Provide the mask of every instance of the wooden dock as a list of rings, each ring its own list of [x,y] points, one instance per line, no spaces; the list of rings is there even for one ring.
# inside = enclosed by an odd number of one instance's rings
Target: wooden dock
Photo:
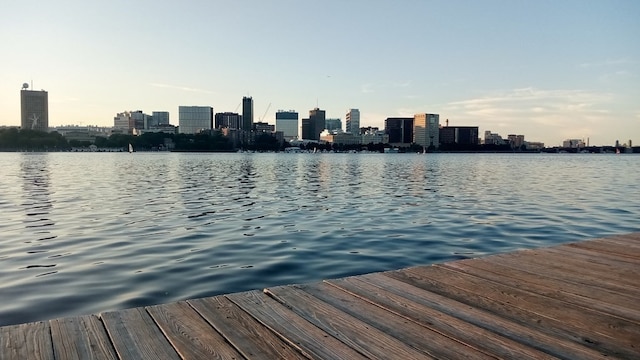
[[[0,359],[368,359],[478,358],[535,359],[558,358],[567,359],[640,358],[640,233],[636,233],[557,246],[380,273],[375,273],[302,285],[280,286],[266,289],[92,315],[64,318],[0,328]]]

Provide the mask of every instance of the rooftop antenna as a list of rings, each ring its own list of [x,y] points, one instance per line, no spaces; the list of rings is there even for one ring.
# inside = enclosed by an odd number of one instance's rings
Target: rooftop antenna
[[[29,84],[27,83],[23,83],[22,88],[22,90],[25,90],[29,88]]]

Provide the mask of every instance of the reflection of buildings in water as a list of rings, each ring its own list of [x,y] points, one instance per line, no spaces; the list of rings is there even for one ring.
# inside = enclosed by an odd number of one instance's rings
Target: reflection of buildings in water
[[[37,154],[30,154],[26,153],[21,155],[21,164],[22,196],[23,201],[21,206],[26,215],[24,222],[27,229],[35,229],[35,232],[39,238],[33,240],[50,239],[51,237],[47,228],[55,224],[50,218],[52,206],[51,195],[51,185],[49,161],[49,157],[47,153]]]

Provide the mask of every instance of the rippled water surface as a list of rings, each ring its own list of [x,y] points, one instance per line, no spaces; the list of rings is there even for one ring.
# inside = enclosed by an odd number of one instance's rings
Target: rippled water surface
[[[293,283],[299,283],[550,245],[640,230],[640,157],[635,155],[513,154],[224,154],[142,153],[0,153],[0,325],[105,311]]]

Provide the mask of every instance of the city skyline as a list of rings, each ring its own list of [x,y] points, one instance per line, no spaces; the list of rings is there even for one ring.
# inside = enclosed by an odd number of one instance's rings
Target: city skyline
[[[112,126],[114,114],[125,110],[170,111],[172,124],[177,125],[178,106],[211,106],[218,112],[237,112],[243,96],[254,98],[254,114],[262,114],[272,105],[264,120],[274,125],[276,109],[291,109],[303,114],[316,107],[326,110],[327,118],[343,118],[347,109],[360,109],[360,125],[384,128],[385,118],[413,116],[420,113],[437,113],[452,126],[474,126],[500,134],[524,134],[528,140],[556,146],[566,139],[590,139],[590,144],[603,145],[640,141],[640,50],[635,39],[640,32],[640,3],[629,1],[585,3],[580,1],[515,3],[494,0],[480,3],[410,1],[401,5],[379,1],[324,2],[320,4],[300,4],[288,1],[260,2],[194,2],[189,4],[116,1],[96,4],[73,1],[54,3],[39,1],[28,3],[6,3],[0,18],[0,47],[5,55],[0,60],[0,126],[20,126],[20,86],[26,82],[49,92],[49,126],[70,124]],[[241,16],[245,27],[234,26]]]

